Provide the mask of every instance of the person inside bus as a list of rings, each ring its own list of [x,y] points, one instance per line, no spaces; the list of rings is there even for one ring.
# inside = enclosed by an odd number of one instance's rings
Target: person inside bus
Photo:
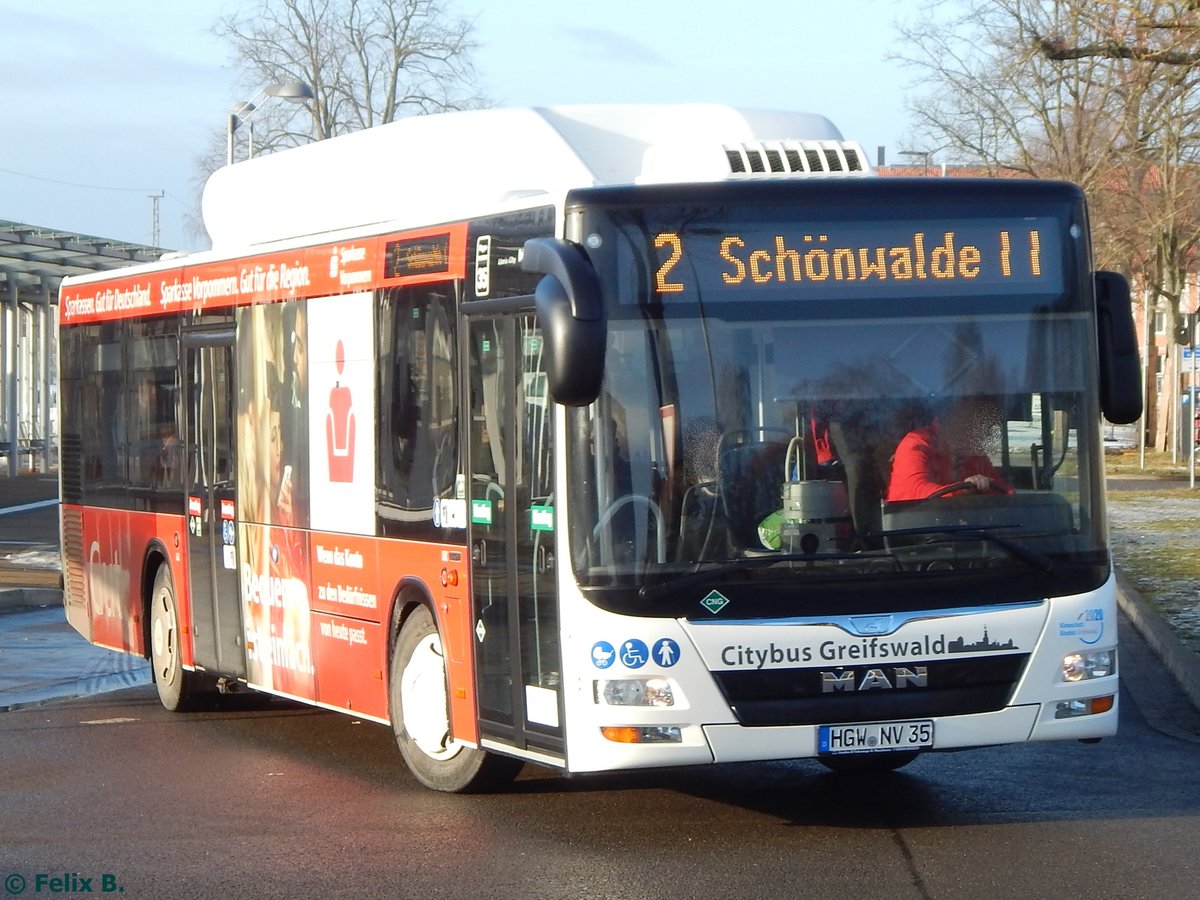
[[[953,496],[970,491],[1012,493],[1013,489],[1004,481],[987,456],[984,447],[999,417],[1000,409],[995,400],[965,396],[952,399],[939,415],[909,431],[900,441],[896,448],[885,498],[888,502],[922,500],[957,483],[965,486],[960,490],[947,492],[944,496]]]
[[[182,450],[174,423],[167,422],[159,425],[159,445],[158,456],[155,468],[155,479],[158,484],[173,485],[179,483]]]

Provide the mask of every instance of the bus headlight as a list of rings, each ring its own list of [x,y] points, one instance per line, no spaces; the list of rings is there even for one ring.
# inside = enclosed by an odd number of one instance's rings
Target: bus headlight
[[[634,726],[630,727],[612,726],[605,726],[600,729],[602,734],[608,741],[630,744],[639,743],[682,743],[682,729],[678,726]]]
[[[1115,654],[1111,649],[1101,651],[1093,651],[1073,652],[1068,654],[1063,658],[1062,677],[1065,682],[1079,682],[1094,678],[1103,677],[1113,674],[1114,670]]]
[[[1114,696],[1109,695],[1099,697],[1077,700],[1064,701],[1057,703],[1055,710],[1055,719],[1066,719],[1099,714],[1108,712],[1114,708],[1115,702]]]
[[[594,682],[595,702],[613,706],[636,706],[669,707],[674,705],[674,689],[670,679],[659,677],[641,679],[621,679],[599,680]]]

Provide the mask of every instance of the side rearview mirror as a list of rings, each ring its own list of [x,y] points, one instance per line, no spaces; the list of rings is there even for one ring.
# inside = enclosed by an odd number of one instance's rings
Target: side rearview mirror
[[[1143,395],[1137,337],[1133,319],[1131,297],[1128,281],[1120,273],[1105,271],[1093,272],[1096,305],[1100,371],[1100,406],[1106,418],[1116,424],[1129,424],[1141,418],[1143,407]]]
[[[541,237],[525,241],[521,265],[523,270],[543,274],[534,292],[536,314],[542,333],[547,384],[551,396],[556,402],[569,406],[584,406],[594,401],[598,395],[603,377],[606,340],[606,320],[599,279],[593,266],[577,245],[561,239]]]

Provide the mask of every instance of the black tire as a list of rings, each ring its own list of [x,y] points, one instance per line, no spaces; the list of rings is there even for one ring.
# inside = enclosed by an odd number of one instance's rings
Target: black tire
[[[169,569],[165,564],[157,570],[150,600],[149,621],[149,644],[152,673],[161,703],[168,710],[181,712],[196,708],[203,692],[200,674],[183,669],[180,650],[181,629],[179,625],[178,611],[173,584]]]
[[[914,750],[910,752],[890,752],[856,753],[819,758],[820,762],[831,770],[840,774],[879,774],[897,770],[911,763],[920,754]]]
[[[391,660],[389,686],[389,710],[398,746],[410,770],[422,784],[435,790],[459,793],[482,791],[509,783],[523,767],[520,760],[498,755],[453,741],[450,734],[446,671],[441,639],[429,610],[422,606],[411,613],[402,626]]]

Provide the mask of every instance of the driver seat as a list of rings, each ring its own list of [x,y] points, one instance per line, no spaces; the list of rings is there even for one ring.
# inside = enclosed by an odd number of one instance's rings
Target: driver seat
[[[843,465],[852,521],[855,533],[854,544],[857,549],[866,550],[882,549],[882,504],[886,482],[886,470],[881,466],[878,431],[874,435],[859,423],[851,419],[833,421],[829,422],[829,434],[835,450]]]

